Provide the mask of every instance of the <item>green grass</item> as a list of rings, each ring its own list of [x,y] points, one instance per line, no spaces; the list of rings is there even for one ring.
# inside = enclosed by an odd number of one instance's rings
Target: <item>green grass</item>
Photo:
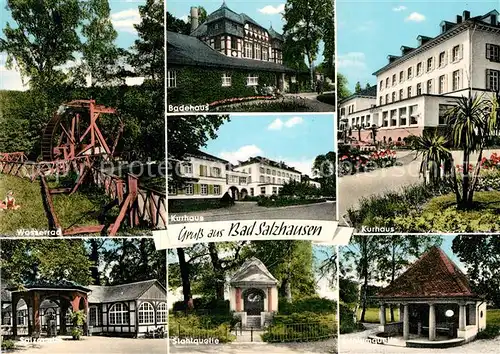
[[[368,323],[378,323],[380,322],[379,317],[379,308],[367,308],[365,314],[365,322]],[[397,308],[395,306],[394,311],[395,321],[398,322],[399,320],[399,312]],[[390,323],[390,310],[387,306],[386,309],[386,319],[387,323]],[[362,310],[363,309],[358,309],[357,318],[359,322]]]
[[[500,309],[488,309],[486,315],[486,319],[487,325],[500,325]]]

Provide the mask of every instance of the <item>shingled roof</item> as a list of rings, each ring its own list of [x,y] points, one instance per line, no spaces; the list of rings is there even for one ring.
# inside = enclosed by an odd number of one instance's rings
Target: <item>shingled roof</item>
[[[418,298],[441,297],[478,297],[471,289],[467,278],[448,256],[439,247],[432,247],[413,264],[399,277],[388,286],[379,291],[377,295],[378,298]]]
[[[156,283],[161,284],[155,279],[121,285],[107,286],[103,286],[89,285],[91,292],[88,297],[89,303],[105,303],[125,301],[138,299],[152,286]],[[165,298],[166,296],[166,290],[165,292]]]
[[[167,65],[177,64],[182,65],[222,68],[253,70],[279,72],[294,72],[294,70],[274,62],[241,58],[229,57],[218,52],[196,37],[177,33],[175,32],[167,31]]]

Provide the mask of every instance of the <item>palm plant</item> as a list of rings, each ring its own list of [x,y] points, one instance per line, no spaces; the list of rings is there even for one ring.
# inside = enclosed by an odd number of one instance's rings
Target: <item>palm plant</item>
[[[414,136],[411,138],[412,144],[411,149],[417,153],[415,158],[422,157],[422,161],[420,167],[420,173],[423,175],[424,183],[427,183],[427,171],[429,174],[429,181],[431,185],[435,186],[442,181],[441,166],[443,166],[445,176],[450,176],[456,181],[454,177],[453,159],[451,152],[447,147],[448,143],[449,143],[445,136],[439,135],[437,130],[432,131],[425,131],[422,136]]]

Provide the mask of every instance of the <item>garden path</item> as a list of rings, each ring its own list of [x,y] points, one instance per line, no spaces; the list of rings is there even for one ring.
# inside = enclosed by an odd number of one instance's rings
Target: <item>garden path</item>
[[[338,191],[340,223],[345,226],[342,216],[346,214],[349,208],[357,208],[361,198],[381,194],[388,191],[396,191],[405,186],[418,183],[420,180],[419,174],[420,166],[420,159],[414,160],[414,154],[408,151],[399,151],[396,158],[403,165],[386,168],[377,169],[373,171],[340,177],[338,183],[339,193]]]

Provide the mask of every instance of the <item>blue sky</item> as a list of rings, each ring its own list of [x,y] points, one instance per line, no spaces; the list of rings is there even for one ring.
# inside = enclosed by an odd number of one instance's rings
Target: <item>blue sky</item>
[[[232,10],[237,13],[245,13],[265,28],[269,28],[271,24],[276,32],[283,33],[283,28],[284,22],[281,14],[284,10],[285,0],[259,0],[253,1],[231,0],[226,0],[226,5]],[[189,1],[167,0],[167,11],[171,13],[174,17],[183,19],[187,21],[191,6],[201,6],[205,8],[208,15],[222,6],[223,0],[201,0],[190,2]],[[315,63],[319,63],[323,61],[322,51],[323,46],[321,42],[318,58]]]
[[[418,45],[417,39],[419,35],[434,37],[440,33],[439,23],[444,20],[455,22],[458,14],[462,15],[463,11],[467,10],[471,12],[471,17],[485,14],[494,9],[500,10],[500,4],[499,0],[491,1],[404,1],[364,0],[360,1],[344,0],[337,0],[336,4],[337,14],[337,63],[338,71],[347,77],[351,92],[358,80],[363,88],[367,82],[376,85],[376,78],[371,74],[388,63],[387,55],[400,55],[400,49],[402,45],[413,47]]]
[[[118,33],[118,37],[116,43],[118,47],[129,48],[134,42],[137,37],[137,35],[133,25],[140,22],[138,7],[144,4],[146,0],[121,0],[117,1],[109,1],[111,12],[111,16],[115,29]],[[0,89],[7,89],[20,90],[24,89],[19,73],[14,70],[7,70],[5,67],[5,53],[0,53]],[[15,24],[10,15],[10,11],[5,11],[6,0],[0,0],[0,37],[3,37],[3,29],[8,21],[15,28]]]
[[[317,155],[324,154],[333,150],[336,143],[334,135],[334,114],[314,114],[292,113],[293,114],[252,115],[236,114],[230,115],[231,121],[223,124],[219,129],[217,139],[211,140],[207,143],[207,147],[201,149],[211,154],[220,157],[234,163],[245,160],[253,156],[262,156],[277,161],[282,161],[304,173],[310,175],[313,162]]]

